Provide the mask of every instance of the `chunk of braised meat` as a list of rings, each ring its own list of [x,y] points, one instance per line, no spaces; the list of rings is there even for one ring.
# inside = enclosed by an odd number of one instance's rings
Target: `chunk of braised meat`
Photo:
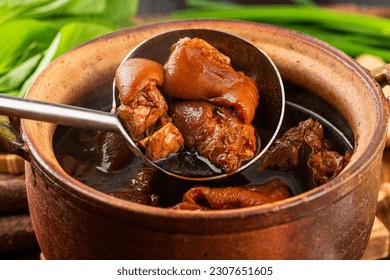
[[[196,38],[183,38],[171,47],[171,53],[168,60],[164,66],[165,74],[165,81],[163,87],[166,94],[176,98],[194,100],[206,100],[217,106],[229,107],[233,107],[243,122],[249,124],[253,120],[259,100],[259,96],[256,84],[253,79],[240,72],[235,71],[230,64],[230,58],[220,52],[215,48],[202,39]]]
[[[132,157],[132,153],[123,140],[122,137],[115,133],[107,132],[108,133],[99,132],[97,137],[99,137],[98,145],[97,152],[98,150],[96,165],[100,170],[107,172],[111,172],[120,170],[126,167],[129,163]]]
[[[302,168],[308,168],[313,175],[314,183],[318,186],[336,177],[342,170],[348,162],[352,154],[352,151],[346,151],[345,156],[341,155],[336,151],[331,151],[332,145],[330,141],[324,137],[324,132],[322,124],[316,120],[310,118],[299,123],[298,126],[290,129],[280,138],[276,140],[263,157],[260,163],[260,169],[270,169],[288,171],[295,171],[299,165]],[[306,162],[300,164],[299,152],[302,147],[303,143],[307,143],[311,148],[311,153],[308,157]]]
[[[149,194],[143,193],[139,191],[116,191],[108,194],[117,198],[133,202],[139,204],[149,205],[154,206],[158,206],[158,200],[159,200],[158,196],[157,196],[153,194]]]
[[[135,176],[130,180],[128,182],[126,186],[122,186],[119,190],[107,193],[110,195],[122,199],[136,203],[149,205],[156,206],[159,204],[160,199],[158,195],[153,193],[151,185],[152,178],[157,170],[149,167],[140,167]]]
[[[140,146],[146,149],[146,156],[153,161],[159,160],[179,151],[182,146],[184,141],[179,131],[170,122],[171,120],[167,113],[168,106],[158,87],[162,85],[163,81],[163,68],[161,64],[152,60],[140,58],[134,58],[126,61],[121,64],[116,72],[115,79],[116,85],[119,91],[119,95],[120,105],[117,110],[118,115],[132,139]]]
[[[308,162],[309,167],[312,169],[313,173],[314,180],[317,186],[325,183],[336,177],[343,169],[346,165],[350,159],[352,155],[352,151],[347,151],[344,156],[340,155],[337,151],[331,151],[323,150],[325,151],[320,151],[313,153]]]
[[[199,101],[187,101],[175,104],[171,107],[173,124],[179,129],[183,136],[185,141],[185,145],[188,150],[193,151],[206,158],[213,164],[227,173],[231,172],[239,168],[243,161],[247,160],[253,157],[256,149],[256,140],[253,125],[243,124],[239,118],[235,116],[231,109],[215,106],[207,102]]]
[[[166,158],[170,155],[176,153],[180,150],[184,143],[184,139],[179,130],[170,122],[161,128],[148,137],[143,139],[139,144],[145,149],[145,154],[150,160],[154,161]]]
[[[301,147],[304,140],[305,133],[311,131],[313,135],[319,136],[323,141],[317,142],[317,145],[321,146],[329,147],[330,143],[325,139],[323,139],[324,132],[321,124],[316,120],[310,118],[299,123],[298,126],[291,128],[284,133],[282,137],[275,140],[275,141],[263,157],[260,164],[260,168],[265,169],[271,169],[287,171],[294,171],[299,163],[299,150]]]
[[[270,147],[262,158],[260,164],[260,169],[271,169],[287,171],[294,171],[299,163],[299,150],[304,140],[304,136],[306,132],[310,130],[314,134],[318,135],[323,136],[323,129],[321,124],[313,119],[309,119],[301,122],[295,127],[291,128],[285,132],[281,138],[276,139],[274,143]],[[326,140],[325,142],[322,144],[326,144]]]
[[[130,136],[136,143],[150,134],[155,130],[155,125],[161,117],[165,117],[168,107],[166,102],[158,87],[162,85],[164,80],[163,68],[161,64],[152,60],[140,58],[129,59],[121,64],[118,68],[115,75],[115,84],[118,89],[120,105],[117,109],[118,116],[124,125]]]
[[[173,209],[180,210],[220,210],[241,208],[261,205],[284,199],[292,196],[291,190],[279,179],[275,179],[264,185],[259,185],[244,187],[229,187],[223,188],[195,187],[190,189],[184,194],[182,202],[174,206]]]

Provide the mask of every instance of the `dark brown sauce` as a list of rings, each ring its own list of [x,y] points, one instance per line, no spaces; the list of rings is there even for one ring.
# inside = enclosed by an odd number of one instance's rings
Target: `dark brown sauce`
[[[135,202],[163,207],[170,207],[180,202],[184,193],[192,187],[199,185],[217,187],[257,185],[264,184],[272,179],[278,178],[288,185],[294,195],[302,193],[304,189],[299,178],[295,173],[291,173],[268,170],[258,171],[256,164],[240,173],[219,181],[203,182],[184,181],[167,175],[149,166],[128,151],[123,151],[127,156],[120,155],[125,159],[115,163],[117,166],[110,166],[111,162],[107,160],[98,159],[98,150],[107,149],[99,144],[101,132],[91,131],[74,128],[59,126],[54,134],[54,150],[59,162],[67,173],[85,184],[105,193],[111,194],[117,197]],[[353,140],[352,133],[343,117],[325,102],[314,95],[302,89],[289,84],[286,88],[287,103],[284,121],[281,129],[280,136],[289,128],[297,125],[301,121],[311,117],[318,119],[323,124],[326,137],[333,142],[337,151],[344,154],[346,150],[351,150],[353,146]],[[80,103],[93,108],[104,108],[100,104],[96,104],[96,100],[110,105],[108,94],[103,98],[97,98],[93,101],[85,101]],[[91,95],[96,97],[96,93]]]

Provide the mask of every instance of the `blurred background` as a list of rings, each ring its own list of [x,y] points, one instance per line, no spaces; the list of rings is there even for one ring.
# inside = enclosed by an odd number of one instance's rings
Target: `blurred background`
[[[373,10],[377,7],[379,13],[379,9],[383,9],[383,7],[390,7],[390,1],[386,0],[357,0],[353,1],[347,0],[281,0],[218,0],[209,2],[222,2],[235,4],[256,5],[273,5],[288,4],[292,5],[297,4],[303,4],[307,5],[314,4],[325,6],[332,6],[335,8],[351,8],[353,7],[362,9],[369,8]],[[178,0],[161,0],[157,1],[149,0],[140,0],[139,5],[138,14],[142,14],[159,13],[163,12],[167,13],[173,10],[189,8],[194,4],[203,2],[207,5],[206,1],[199,0],[201,1],[192,0],[194,1]]]
[[[285,1],[279,0],[272,1],[260,0],[130,0],[30,0],[26,1],[14,0],[0,0],[0,37],[2,41],[0,48],[0,93],[23,97],[36,75],[54,59],[66,51],[84,42],[107,33],[123,28],[155,21],[194,18],[217,18],[246,20],[269,23],[307,33],[325,41],[354,57],[367,52],[378,56],[386,61],[390,61],[390,52],[388,48],[390,41],[389,34],[390,0],[357,0],[353,1],[343,0],[289,0]]]

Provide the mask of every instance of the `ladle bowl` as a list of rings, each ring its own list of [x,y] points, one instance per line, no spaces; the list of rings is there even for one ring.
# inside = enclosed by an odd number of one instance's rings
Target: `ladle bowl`
[[[278,134],[283,119],[285,103],[284,90],[283,83],[277,68],[267,54],[262,51],[259,47],[240,37],[229,33],[210,29],[179,29],[158,34],[144,41],[131,51],[124,59],[122,63],[131,58],[145,58],[153,60],[163,64],[167,61],[171,51],[171,46],[184,37],[194,38],[196,37],[204,40],[216,48],[231,59],[232,66],[236,71],[240,71],[255,80],[260,95],[260,99],[253,122],[258,138],[258,146],[254,157],[250,160],[244,163],[235,171],[227,174],[210,167],[209,164],[205,163],[195,155],[189,156],[187,153],[185,156],[171,157],[167,159],[156,162],[152,162],[153,165],[169,174],[182,179],[193,180],[209,180],[220,179],[232,175],[245,169],[258,160],[264,154]],[[118,92],[114,84],[114,94],[113,101],[117,100]],[[137,147],[131,138],[127,139],[135,150]]]
[[[49,122],[81,128],[114,132],[122,135],[126,143],[135,154],[149,164],[169,175],[188,180],[202,181],[218,179],[232,175],[245,169],[258,160],[266,151],[278,134],[283,118],[285,102],[283,85],[279,72],[270,58],[258,47],[242,38],[228,33],[209,29],[180,29],[159,34],[144,41],[135,48],[122,61],[132,58],[139,57],[152,59],[163,64],[168,58],[171,46],[180,39],[186,37],[192,38],[197,37],[203,39],[231,58],[233,68],[237,71],[241,71],[255,80],[260,94],[260,101],[253,124],[258,135],[260,135],[261,141],[256,141],[262,145],[257,148],[256,155],[238,169],[230,173],[217,172],[195,156],[188,160],[188,156],[184,157],[171,157],[167,159],[154,162],[148,159],[131,138],[122,124],[116,113],[118,95],[114,81],[112,111],[106,112],[68,105],[64,105],[25,99],[20,99],[7,96],[0,96],[0,114]]]

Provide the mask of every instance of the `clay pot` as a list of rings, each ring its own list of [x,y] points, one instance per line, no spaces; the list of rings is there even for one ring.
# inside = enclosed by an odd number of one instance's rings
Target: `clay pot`
[[[121,30],[87,43],[61,56],[46,68],[31,87],[27,97],[52,102],[72,104],[83,95],[112,80],[117,67],[125,55],[140,42],[158,33],[179,28],[211,28],[237,34],[260,46],[273,59],[285,81],[292,81],[324,99],[343,115],[352,130],[355,145],[354,152],[350,162],[337,178],[319,187],[288,199],[267,205],[235,210],[201,212],[182,212],[137,204],[118,199],[95,190],[69,176],[57,162],[52,145],[56,125],[42,122],[23,120],[21,126],[29,161],[26,167],[27,192],[30,210],[35,232],[42,251],[47,259],[360,259],[368,242],[375,214],[378,191],[380,184],[381,161],[384,148],[388,116],[388,107],[379,85],[371,74],[342,52],[314,38],[273,26],[247,22],[232,21],[194,20],[161,23]]]

